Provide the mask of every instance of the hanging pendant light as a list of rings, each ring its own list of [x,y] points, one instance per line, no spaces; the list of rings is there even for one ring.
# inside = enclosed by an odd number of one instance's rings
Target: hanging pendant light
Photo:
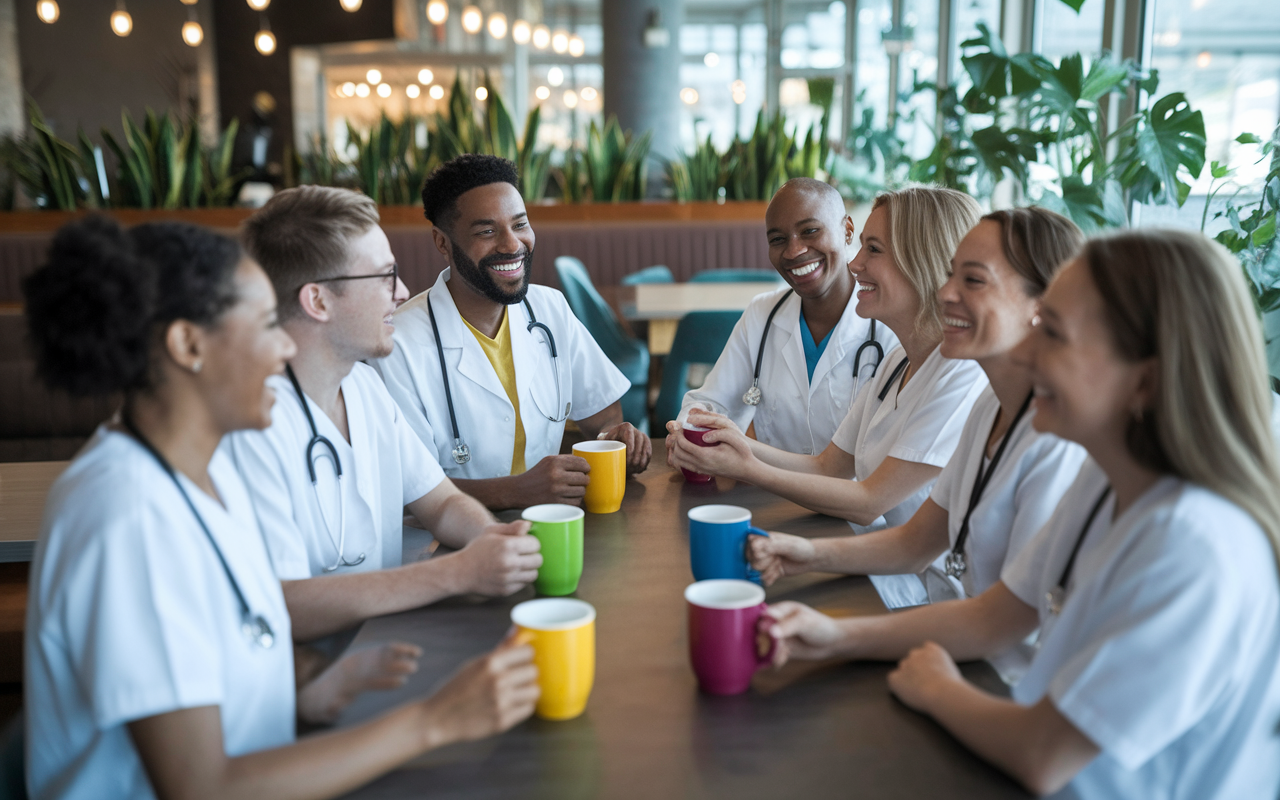
[[[449,7],[445,0],[430,0],[426,7],[426,16],[429,22],[434,25],[441,25],[447,20],[449,13]]]
[[[117,9],[111,14],[110,21],[111,29],[118,37],[127,37],[132,32],[133,24],[131,16],[126,10],[124,0],[117,0]]]
[[[270,29],[269,23],[264,13],[260,19],[260,29],[254,39],[254,43],[257,50],[264,56],[268,56],[275,52],[277,44],[276,38]]]
[[[183,24],[181,32],[183,40],[186,44],[192,47],[197,47],[203,42],[203,29],[199,22],[192,18]]]
[[[255,11],[264,11],[270,4],[271,0],[247,0],[247,3],[250,8]]]
[[[464,30],[470,34],[475,34],[479,32],[483,26],[483,13],[477,6],[469,5],[462,11],[461,23]]]
[[[353,13],[359,10],[362,4],[362,0],[340,0],[340,4],[345,11]]]
[[[52,24],[57,21],[60,15],[60,9],[56,0],[39,0],[36,5],[36,12],[39,19],[48,24]]]

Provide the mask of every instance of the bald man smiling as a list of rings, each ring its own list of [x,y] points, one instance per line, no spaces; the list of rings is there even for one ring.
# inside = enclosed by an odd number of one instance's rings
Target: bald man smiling
[[[680,417],[682,421],[692,406],[707,408],[730,417],[742,430],[753,424],[757,440],[794,453],[821,453],[845,416],[856,390],[873,375],[881,357],[897,343],[889,329],[856,315],[855,281],[847,266],[859,249],[854,227],[839,193],[832,186],[811,178],[795,178],[783,185],[770,201],[765,218],[770,260],[788,286],[755,297],[737,324],[723,352],[701,388],[686,393]],[[672,434],[679,432],[679,421],[667,426]]]

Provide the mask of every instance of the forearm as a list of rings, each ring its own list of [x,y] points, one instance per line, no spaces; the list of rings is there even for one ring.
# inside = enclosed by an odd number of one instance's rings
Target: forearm
[[[283,591],[290,616],[295,641],[306,642],[349,628],[370,618],[417,608],[458,593],[452,563],[457,554],[449,554],[391,569],[348,573],[284,582]]]
[[[454,549],[460,549],[480,535],[485,527],[495,522],[494,517],[481,502],[462,491],[458,491],[445,499],[436,513],[434,523],[427,526],[433,536],[443,544]],[[426,525],[426,521],[420,520]]]
[[[811,475],[825,475],[821,459],[817,456],[787,452],[760,442],[753,438],[748,437],[749,444],[752,454],[763,464],[786,471]]]
[[[503,476],[489,479],[453,479],[454,485],[464,493],[474,498],[482,505],[491,511],[497,511],[526,507],[531,504],[525,501],[519,476]]]
[[[945,550],[945,539],[940,543],[905,526],[858,535],[813,540],[818,561],[813,569],[819,571],[859,575],[890,575],[922,572]]]
[[[816,512],[840,518],[862,525],[869,525],[887,510],[880,499],[869,492],[857,481],[789,470],[757,461],[745,470],[742,479]],[[813,456],[801,456],[817,462]]]

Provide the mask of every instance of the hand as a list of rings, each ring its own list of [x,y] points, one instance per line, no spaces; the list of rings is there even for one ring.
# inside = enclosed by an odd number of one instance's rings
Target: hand
[[[545,456],[531,469],[515,478],[518,487],[511,506],[522,508],[543,503],[581,505],[588,483],[589,463],[578,455],[557,455]]]
[[[461,562],[457,571],[460,582],[459,592],[474,592],[494,597],[511,595],[536,579],[538,569],[542,563],[539,540],[528,534],[530,524],[522,519],[511,523],[501,524],[497,523],[487,526],[480,535],[455,554],[444,558],[453,558]]]
[[[761,617],[759,624],[761,633],[772,637],[776,643],[773,658],[774,668],[782,667],[792,657],[802,660],[817,660],[834,656],[842,634],[835,620],[805,605],[792,601],[784,601],[768,607],[767,615]]]
[[[935,699],[948,691],[950,687],[964,680],[955,662],[944,648],[933,642],[929,641],[911,650],[908,654],[888,676],[889,690],[909,707],[917,711],[926,712],[932,707]]]
[[[355,649],[345,654],[314,680],[299,690],[297,696],[297,715],[302,721],[317,724],[332,724],[343,710],[361,693],[372,690],[389,690],[401,687],[418,668],[418,660],[422,654],[421,648],[405,642],[391,642],[386,644]]]
[[[678,423],[668,423],[670,434],[667,438],[668,463],[672,466],[704,474],[743,479],[757,460],[751,449],[750,442],[726,416],[693,410],[689,414],[689,423],[712,428],[702,439],[706,444],[719,446],[701,446],[687,440]]]
[[[421,703],[427,749],[454,742],[480,739],[509,729],[532,714],[538,697],[537,670],[533,663],[533,648],[521,641],[513,629],[493,652],[469,661],[437,692]]]
[[[627,422],[623,422],[598,434],[597,439],[619,441],[623,442],[626,446],[628,474],[643,472],[648,467],[652,453],[652,445],[649,437]]]
[[[802,537],[771,531],[769,537],[754,535],[748,536],[747,553],[751,566],[758,571],[765,586],[770,586],[781,577],[805,573],[815,569],[817,554],[814,542]]]

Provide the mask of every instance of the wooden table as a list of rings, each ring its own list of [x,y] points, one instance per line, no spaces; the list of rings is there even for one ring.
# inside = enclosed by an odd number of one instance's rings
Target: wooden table
[[[667,355],[670,351],[680,319],[692,311],[744,310],[753,298],[762,293],[776,290],[782,283],[756,282],[714,282],[658,283],[619,287],[616,294],[619,312],[630,321],[648,321],[648,344],[651,355]]]
[[[53,483],[69,464],[65,461],[49,462],[30,462],[0,463],[0,562],[26,562],[32,559],[47,494]]]
[[[568,722],[527,721],[506,734],[479,742],[451,746],[411,763],[352,794],[359,798],[734,798],[1021,798],[1029,796],[997,771],[970,754],[936,724],[890,698],[885,686],[889,664],[795,664],[759,673],[747,695],[723,698],[700,694],[688,663],[683,589],[690,583],[686,513],[693,505],[720,502],[750,507],[758,526],[813,536],[842,535],[850,531],[843,522],[815,515],[753,487],[725,482],[704,486],[688,485],[663,463],[661,441],[651,468],[629,484],[622,510],[612,515],[586,515],[584,573],[577,595],[597,608],[597,675],[586,714]],[[421,610],[367,621],[357,637],[356,645],[398,639],[419,643],[426,651],[419,671],[401,691],[364,695],[347,710],[339,724],[353,724],[429,691],[468,658],[490,649],[508,629],[510,607],[534,596],[528,588],[506,601],[458,597]],[[798,599],[835,614],[884,613],[884,608],[866,578],[803,576],[783,580],[768,590],[770,600]],[[979,662],[962,667],[966,675],[991,690],[1004,691],[993,670]]]

